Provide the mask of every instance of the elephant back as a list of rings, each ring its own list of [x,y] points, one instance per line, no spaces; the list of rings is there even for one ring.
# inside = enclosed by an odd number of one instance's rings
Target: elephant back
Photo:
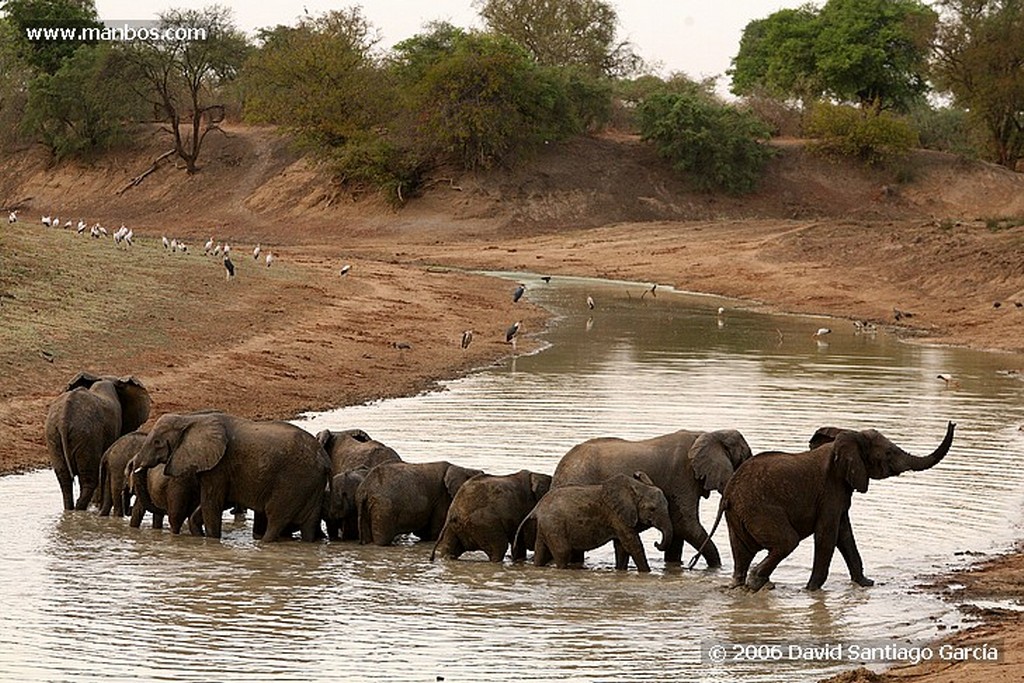
[[[387,462],[403,462],[396,451],[383,443],[373,439],[361,429],[353,429],[337,432],[324,430],[317,434],[317,438],[330,458],[332,475],[360,468],[371,468]]]

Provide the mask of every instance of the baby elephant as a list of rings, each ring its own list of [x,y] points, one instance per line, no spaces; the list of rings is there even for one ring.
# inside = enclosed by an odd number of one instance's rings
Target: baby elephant
[[[667,500],[660,488],[656,487],[645,473],[639,471],[630,476],[621,473],[608,479],[602,484],[555,487],[542,499],[522,522],[517,532],[513,552],[514,557],[524,554],[522,548],[529,526],[535,523],[536,531],[534,565],[542,566],[553,560],[558,568],[568,567],[574,555],[580,559],[584,551],[599,547],[611,540],[615,543],[616,569],[625,570],[631,557],[639,572],[649,572],[650,568],[639,533],[654,526],[662,532],[662,540],[655,546],[661,551],[671,543],[673,534]]]
[[[431,555],[432,562],[437,555],[455,560],[466,551],[483,550],[491,562],[502,562],[509,545],[513,544],[518,526],[550,488],[552,476],[531,472],[525,469],[509,475],[479,475],[466,482],[456,493],[448,512],[444,527]],[[520,557],[512,559],[525,559],[525,546]],[[532,545],[532,538],[528,538],[526,545]]]

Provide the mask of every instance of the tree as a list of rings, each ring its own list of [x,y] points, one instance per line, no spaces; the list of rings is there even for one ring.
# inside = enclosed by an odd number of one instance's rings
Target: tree
[[[918,0],[829,0],[819,11],[809,5],[795,10],[783,10],[748,24],[741,39],[740,51],[732,61],[732,92],[742,95],[762,91],[806,101],[822,97],[858,104],[863,110],[877,113],[885,109],[904,110],[922,98],[928,87],[925,77],[930,46],[936,20],[936,14]]]
[[[612,5],[602,0],[474,0],[474,5],[490,30],[508,37],[523,46],[542,65],[561,67],[579,67],[592,76],[604,75],[617,76],[635,73],[641,68],[641,61],[628,43],[616,40],[617,15]]]
[[[20,140],[20,126],[28,96],[29,84],[33,71],[19,50],[17,28],[5,17],[0,19],[0,150]]]
[[[211,6],[200,10],[170,10],[160,16],[158,31],[168,39],[142,41],[129,53],[146,86],[144,94],[168,125],[165,130],[173,137],[175,153],[184,161],[189,175],[197,172],[202,143],[209,132],[219,129],[224,110],[221,88],[236,77],[249,49],[245,36],[233,25],[230,10],[219,6]],[[205,38],[196,38],[196,30],[205,32]]]
[[[86,44],[95,45],[95,40],[85,41],[77,30],[85,27],[100,29],[103,25],[99,22],[94,0],[5,0],[1,4],[7,19],[15,29],[15,36],[27,62],[39,73],[53,74],[61,67],[64,61],[72,56],[79,47]],[[30,40],[29,33],[67,29],[72,31],[71,35],[60,33],[60,39],[49,33],[40,33],[40,39]]]
[[[998,163],[1011,168],[1024,153],[1024,4],[1019,0],[943,0],[940,5],[944,13],[935,45],[934,77],[937,87],[952,94],[957,105],[969,111],[970,118],[986,130],[993,157]]]

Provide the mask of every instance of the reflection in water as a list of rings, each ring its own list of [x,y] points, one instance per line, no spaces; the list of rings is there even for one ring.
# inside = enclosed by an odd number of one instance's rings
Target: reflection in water
[[[653,573],[616,572],[610,545],[587,554],[585,571],[491,564],[472,552],[461,561],[429,563],[430,543],[380,548],[351,544],[253,543],[248,525],[227,521],[222,542],[128,527],[126,520],[100,518],[93,513],[63,513],[51,471],[0,478],[0,516],[6,527],[0,578],[0,678],[14,680],[174,679],[315,680],[552,680],[812,680],[841,666],[814,662],[702,664],[701,654],[710,644],[823,643],[886,639],[921,642],[935,635],[937,624],[959,620],[945,604],[915,589],[919,576],[949,568],[957,551],[998,549],[1013,541],[1024,476],[1013,465],[1024,439],[1018,431],[1024,384],[998,373],[999,356],[901,344],[882,332],[871,336],[833,320],[826,347],[812,337],[822,319],[715,310],[719,304],[657,289],[657,296],[643,296],[645,285],[520,278],[534,299],[562,316],[544,336],[553,346],[447,385],[445,391],[310,416],[298,423],[308,429],[361,427],[412,461],[444,459],[501,474],[525,467],[550,473],[565,450],[585,439],[606,434],[639,439],[683,428],[740,428],[754,450],[800,450],[821,424],[877,428],[913,453],[928,453],[940,442],[947,419],[960,423],[951,454],[934,470],[877,482],[853,501],[852,522],[874,589],[851,586],[838,553],[824,591],[810,595],[802,589],[810,571],[812,543],[806,540],[773,574],[778,589],[753,595],[725,589],[731,567],[724,524],[715,536],[726,566],[722,571],[665,569],[653,547],[657,531],[645,533]],[[712,523],[718,498],[714,495],[702,508],[706,528]],[[961,383],[954,390],[936,377],[949,372]],[[585,305],[588,294],[601,303],[592,311]]]

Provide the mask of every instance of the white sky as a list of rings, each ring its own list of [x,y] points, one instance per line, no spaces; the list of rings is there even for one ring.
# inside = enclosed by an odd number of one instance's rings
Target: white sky
[[[660,65],[662,74],[680,70],[693,78],[724,74],[737,50],[743,29],[749,21],[765,17],[781,8],[802,6],[807,0],[612,0],[620,20],[620,37],[629,40],[646,61]],[[233,8],[238,27],[251,32],[258,28],[280,24],[294,24],[305,8],[312,14],[359,4],[363,7],[363,14],[383,35],[383,47],[388,47],[420,31],[425,22],[443,20],[465,28],[482,27],[470,0],[365,0],[359,3],[300,0],[293,2],[266,0],[219,0],[219,4]],[[212,4],[213,0],[95,0],[101,20],[152,20],[158,12],[172,7],[199,8]],[[722,90],[728,82],[724,80],[718,83]]]

